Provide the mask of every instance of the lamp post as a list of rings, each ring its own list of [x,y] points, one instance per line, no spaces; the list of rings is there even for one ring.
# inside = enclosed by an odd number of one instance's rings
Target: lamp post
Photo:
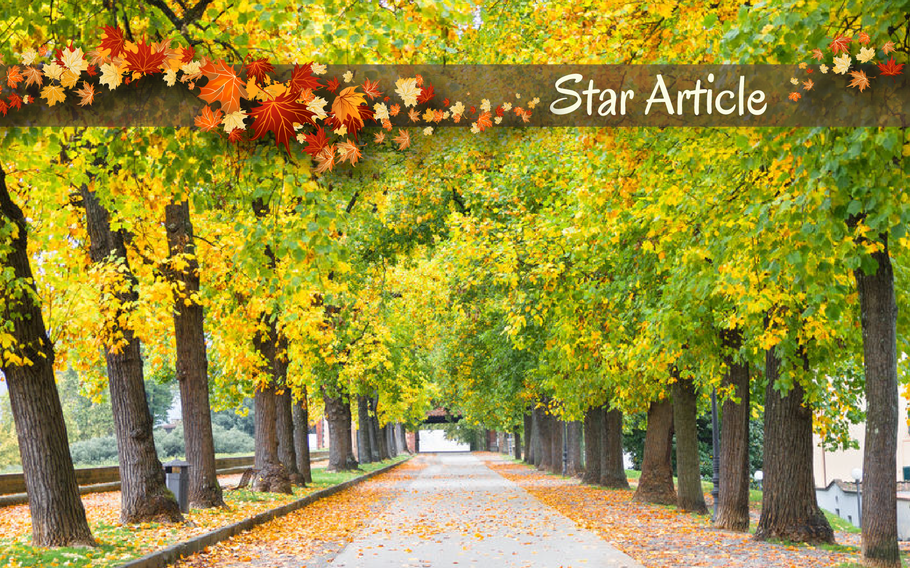
[[[862,524],[861,520],[862,516],[861,507],[862,509],[861,500],[861,487],[863,472],[861,468],[854,468],[851,472],[852,476],[856,482],[857,490],[857,522],[859,527],[861,528]]]
[[[712,443],[713,461],[712,492],[713,506],[712,523],[717,518],[719,494],[719,469],[720,465],[719,458],[719,440],[717,408],[716,388],[714,388],[711,395],[712,415]]]

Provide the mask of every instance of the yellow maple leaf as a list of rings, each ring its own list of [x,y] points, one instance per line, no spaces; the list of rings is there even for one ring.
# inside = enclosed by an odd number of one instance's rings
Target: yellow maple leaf
[[[365,98],[365,94],[357,92],[357,87],[349,87],[342,90],[332,103],[332,111],[339,123],[344,124],[348,124],[348,120],[352,120],[358,129],[363,127],[363,121],[357,107],[362,104],[366,104]],[[355,129],[348,129],[353,131]]]
[[[58,102],[62,103],[66,98],[62,87],[58,85],[47,85],[41,92],[41,97],[45,99],[49,106],[53,106]]]

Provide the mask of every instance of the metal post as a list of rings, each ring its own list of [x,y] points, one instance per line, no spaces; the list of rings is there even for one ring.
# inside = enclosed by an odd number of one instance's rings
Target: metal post
[[[562,472],[565,477],[567,474],[568,450],[568,434],[567,429],[568,423],[564,420],[563,443],[563,467]]]
[[[720,467],[719,454],[719,441],[716,388],[714,388],[711,395],[712,415],[712,441],[713,463],[713,472],[712,481],[713,485],[711,493],[713,500],[713,506],[712,523],[717,518],[719,495],[719,471]]]

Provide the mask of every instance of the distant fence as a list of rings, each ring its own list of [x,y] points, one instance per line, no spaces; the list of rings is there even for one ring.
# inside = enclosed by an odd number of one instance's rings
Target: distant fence
[[[82,494],[104,491],[114,491],[119,489],[120,479],[118,466],[90,468],[79,468],[75,470],[78,485]],[[23,474],[18,472],[9,474],[0,474],[0,506],[18,504],[27,502],[26,491]],[[242,472],[253,466],[254,456],[243,456],[216,459],[216,470],[219,475],[227,475]],[[317,461],[328,458],[328,450],[311,451],[311,461]]]

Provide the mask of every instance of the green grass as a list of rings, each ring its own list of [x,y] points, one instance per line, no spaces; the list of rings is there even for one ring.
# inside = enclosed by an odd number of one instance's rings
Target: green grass
[[[828,511],[822,510],[833,530],[838,531],[857,534],[861,533],[861,529],[844,519]]]
[[[134,559],[180,541],[182,525],[175,525],[169,530],[170,538],[159,541],[155,547],[141,546],[143,528],[160,528],[158,522],[145,525],[109,525],[99,522],[91,525],[92,533],[99,545],[94,548],[69,547],[48,549],[30,546],[30,535],[26,534],[0,537],[0,566],[14,565],[44,567],[96,567],[107,568],[117,566],[130,559]],[[358,470],[330,473],[321,468],[312,470],[313,482],[306,488],[294,488],[294,496],[271,493],[253,492],[247,488],[230,492],[231,502],[275,502],[275,506],[292,501],[306,494],[342,483],[376,470],[408,459],[407,455],[400,456],[380,463],[362,464]]]

